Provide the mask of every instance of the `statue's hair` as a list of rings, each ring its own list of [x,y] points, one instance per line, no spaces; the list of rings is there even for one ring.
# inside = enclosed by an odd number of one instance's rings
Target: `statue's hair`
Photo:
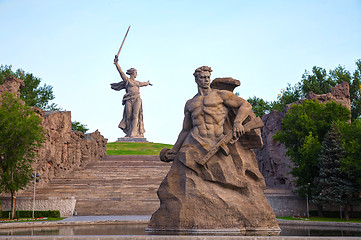
[[[127,75],[131,75],[136,71],[138,71],[134,68],[131,68],[127,70],[126,73]]]
[[[193,74],[195,77],[201,72],[205,71],[212,72],[212,71],[211,67],[206,66],[202,66],[202,67],[197,68]]]

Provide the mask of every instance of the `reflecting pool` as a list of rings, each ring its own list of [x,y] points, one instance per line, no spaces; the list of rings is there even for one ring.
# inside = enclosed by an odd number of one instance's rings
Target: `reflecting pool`
[[[53,235],[179,235],[179,233],[173,233],[169,232],[161,233],[154,233],[144,231],[148,224],[129,224],[121,225],[98,225],[76,226],[43,227],[25,228],[0,229],[0,235],[3,236],[21,235],[25,236]],[[280,236],[361,236],[361,228],[339,227],[299,227],[281,226],[281,231]],[[221,236],[230,235],[245,235],[243,234],[231,233],[227,234],[223,233],[192,233],[186,234],[182,233],[182,235],[217,235]],[[251,233],[250,235],[255,235]]]

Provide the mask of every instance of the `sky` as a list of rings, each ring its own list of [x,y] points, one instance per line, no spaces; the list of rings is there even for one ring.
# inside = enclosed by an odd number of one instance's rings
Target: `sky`
[[[113,91],[109,84],[122,81],[113,63],[114,56],[118,51],[128,26],[131,27],[119,57],[119,63],[124,71],[132,67],[138,70],[137,81],[150,81],[154,86],[141,87],[140,91],[143,104],[145,136],[149,142],[174,144],[182,127],[184,103],[198,92],[193,73],[196,68],[205,65],[213,68],[211,79],[219,77],[232,77],[241,81],[241,86],[235,89],[245,99],[255,96],[271,101],[276,100],[282,88],[300,81],[305,70],[311,71],[313,66],[332,69],[340,65],[351,71],[355,70],[355,61],[361,58],[361,0],[197,0],[101,0],[0,0],[0,65],[12,65],[13,70],[20,68],[42,79],[42,84],[52,85],[55,97],[53,101],[63,109],[71,112],[72,120],[86,124],[90,132],[97,130],[112,143],[125,135],[118,126],[123,114],[122,98],[125,91]]]

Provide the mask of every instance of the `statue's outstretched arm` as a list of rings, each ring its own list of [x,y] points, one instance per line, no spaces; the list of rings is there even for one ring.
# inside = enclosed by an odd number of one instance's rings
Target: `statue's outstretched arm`
[[[114,64],[115,64],[118,71],[121,77],[124,81],[128,81],[128,79],[124,72],[122,70],[119,64],[118,63],[118,57],[116,56],[114,60]]]
[[[251,104],[249,103],[245,100],[228,91],[223,91],[222,90],[221,95],[224,101],[224,103],[227,107],[236,108],[238,109],[237,114],[234,121],[233,130],[233,135],[236,140],[238,138],[245,133],[245,130],[242,123],[247,117],[251,112],[252,108]]]
[[[148,85],[152,86],[152,85],[149,81],[145,82],[142,82],[138,81],[139,87],[148,86]]]

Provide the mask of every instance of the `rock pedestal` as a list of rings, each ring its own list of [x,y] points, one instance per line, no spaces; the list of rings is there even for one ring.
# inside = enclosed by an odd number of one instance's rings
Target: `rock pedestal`
[[[238,163],[233,162],[231,158],[225,158],[218,156],[209,163],[207,170],[200,166],[196,167],[195,171],[184,165],[179,161],[174,161],[172,166],[166,177],[163,181],[157,193],[161,203],[160,208],[153,214],[148,227],[148,231],[205,232],[237,232],[250,231],[273,232],[279,230],[275,215],[263,193],[265,186],[263,178],[257,169],[256,159],[253,151],[242,147],[237,144],[237,149],[234,146],[231,151],[236,151],[242,157],[237,159]],[[190,151],[180,153],[194,158],[198,157],[196,151]],[[209,180],[204,180],[207,174],[212,174],[208,170],[212,170],[214,176],[208,176]],[[223,160],[222,167],[215,161]]]

